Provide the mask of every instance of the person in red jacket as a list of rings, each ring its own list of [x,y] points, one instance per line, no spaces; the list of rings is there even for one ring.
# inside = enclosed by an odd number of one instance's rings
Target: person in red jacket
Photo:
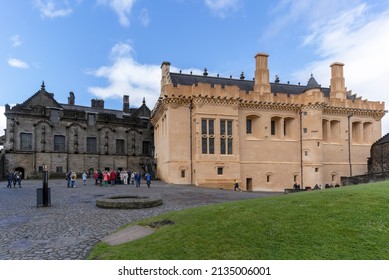
[[[110,173],[110,177],[111,187],[115,185],[117,176],[117,174],[115,170],[112,170]]]

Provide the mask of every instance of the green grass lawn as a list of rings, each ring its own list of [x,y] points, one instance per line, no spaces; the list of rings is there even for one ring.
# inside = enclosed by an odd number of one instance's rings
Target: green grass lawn
[[[152,234],[139,240],[116,246],[110,246],[104,243],[97,244],[90,254],[88,259],[127,259],[150,260],[154,259],[175,260],[210,260],[214,259],[221,260],[231,259],[244,260],[260,259],[277,260],[349,260],[353,259],[368,260],[389,259],[389,181],[370,184],[299,193],[205,206],[170,213],[137,222],[138,225],[147,226],[154,221],[171,220],[174,224],[161,226]]]

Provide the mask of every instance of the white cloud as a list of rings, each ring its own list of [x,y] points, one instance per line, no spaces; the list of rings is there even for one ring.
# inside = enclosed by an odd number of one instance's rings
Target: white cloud
[[[42,18],[50,18],[65,17],[70,15],[73,11],[69,6],[68,1],[64,0],[64,1],[42,0],[35,0],[35,5],[39,10]],[[58,3],[58,2],[62,2],[63,3]]]
[[[10,36],[11,45],[14,47],[22,46],[20,45],[22,44],[21,39],[19,35],[15,35],[11,37]]]
[[[22,69],[26,69],[29,68],[29,65],[25,62],[21,60],[13,58],[9,58],[8,61],[7,60],[9,66]]]
[[[140,13],[139,18],[140,21],[143,26],[148,26],[150,22],[150,19],[149,14],[147,9],[142,9]]]
[[[121,98],[125,94],[129,94],[133,104],[140,104],[145,97],[147,104],[153,106],[158,98],[160,93],[160,84],[161,74],[160,65],[149,65],[136,62],[132,56],[134,52],[132,47],[125,43],[119,43],[114,46],[111,51],[111,57],[113,61],[113,64],[108,66],[103,66],[96,70],[88,72],[96,77],[108,79],[109,85],[106,87],[89,87],[88,91],[100,98],[106,99],[109,98]]]
[[[129,17],[131,13],[132,7],[136,0],[98,0],[98,4],[108,5],[114,10],[119,17],[119,21],[121,25],[126,27],[129,26]]]
[[[238,9],[238,6],[242,3],[238,0],[204,0],[205,4],[211,11],[217,15],[222,18],[227,17],[228,13],[233,12]]]
[[[387,35],[389,31],[389,8],[374,13],[366,4],[361,4],[352,9],[344,10],[326,22],[320,21],[313,22],[309,31],[304,41],[305,46],[311,46],[315,47],[319,59],[311,63],[293,75],[299,80],[308,77],[309,73],[314,73],[316,80],[324,86],[328,87],[330,80],[330,69],[329,65],[333,62],[337,61],[345,63],[344,72],[347,89],[370,101],[383,101],[389,105],[389,97],[385,92],[387,87],[386,83],[389,73],[387,66],[389,63],[389,57],[386,52],[389,48],[389,38]],[[382,119],[382,130],[384,134],[389,132],[389,117],[387,116]]]
[[[142,64],[134,60],[133,56],[134,52],[132,46],[127,43],[118,43],[112,47],[110,57],[112,60],[112,65],[104,66],[101,67],[96,70],[88,71],[88,74],[92,75],[98,78],[103,78],[109,81],[107,87],[89,87],[87,91],[99,98],[106,99],[110,98],[115,99],[121,99],[125,94],[130,96],[131,103],[139,107],[144,97],[151,110],[154,107],[160,95],[161,65],[154,65]],[[184,73],[191,73],[201,75],[204,71],[194,68],[181,70]],[[180,72],[179,68],[171,66],[171,72]]]

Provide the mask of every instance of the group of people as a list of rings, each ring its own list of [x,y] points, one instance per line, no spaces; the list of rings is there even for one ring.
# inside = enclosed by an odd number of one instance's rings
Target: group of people
[[[66,172],[67,187],[70,188],[75,188],[76,186],[76,182],[77,176],[76,172],[75,172],[71,170],[67,174]],[[86,176],[86,174],[84,170],[83,177],[85,173]],[[86,177],[85,180],[86,182]],[[85,183],[84,184],[85,186]]]
[[[16,186],[17,184],[19,188],[21,188],[22,174],[18,171],[14,171],[16,172],[8,172],[6,176],[8,184],[7,183],[7,188],[16,188]]]
[[[136,185],[136,188],[140,188],[142,175],[138,172],[134,172],[122,170],[103,171],[99,170],[95,170],[93,174],[93,178],[95,181],[95,185],[107,187],[110,185],[111,187],[117,184],[132,185]],[[150,188],[151,182],[151,174],[147,172],[143,175],[149,189]],[[83,175],[83,182],[84,180],[84,173]],[[86,173],[84,171],[85,175],[86,177]]]
[[[332,183],[330,184],[326,183],[328,184],[325,184],[325,189],[330,188],[336,187],[340,187],[340,185],[339,184],[335,184],[335,187]],[[293,186],[293,190],[294,188],[297,192],[298,191],[301,189],[299,184],[295,182]],[[313,190],[321,190],[322,188],[322,186],[318,184],[314,184],[316,185],[313,188]],[[311,187],[306,187],[306,190],[311,190]]]
[[[95,181],[95,185],[104,186],[104,187],[113,186],[117,184],[123,184],[128,185],[126,184],[136,185],[136,188],[140,188],[141,184],[141,180],[142,176],[139,172],[133,172],[122,170],[103,171],[99,170],[95,170],[93,174],[93,178]],[[77,173],[71,170],[66,174],[67,186],[69,188],[75,188],[76,186]],[[151,174],[147,172],[144,175],[144,179],[146,180],[146,184],[148,188],[150,188],[151,182]],[[83,185],[86,185],[86,181],[89,175],[84,171],[82,174]]]

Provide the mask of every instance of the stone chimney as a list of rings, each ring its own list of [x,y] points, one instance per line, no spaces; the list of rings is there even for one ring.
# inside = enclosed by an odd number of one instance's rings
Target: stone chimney
[[[170,79],[169,75],[170,71],[170,62],[168,62],[164,61],[161,66],[161,73],[162,71],[161,80],[161,87],[166,84],[170,83]]]
[[[255,92],[259,92],[260,94],[261,95],[265,93],[269,93],[271,92],[269,80],[268,58],[269,55],[265,53],[259,53],[255,56],[256,62],[255,77],[254,90]]]
[[[129,101],[129,97],[128,95],[124,95],[123,98],[123,112],[129,112],[130,105]]]
[[[91,107],[93,108],[97,108],[104,109],[104,100],[100,99],[92,99],[91,102]]]
[[[346,93],[345,80],[343,74],[343,68],[344,64],[339,62],[335,62],[330,65],[331,69],[331,75],[330,86],[331,84],[330,93],[330,98],[337,98],[342,100],[346,99]]]
[[[73,92],[71,90],[69,93],[68,101],[68,105],[75,105],[75,96]]]

